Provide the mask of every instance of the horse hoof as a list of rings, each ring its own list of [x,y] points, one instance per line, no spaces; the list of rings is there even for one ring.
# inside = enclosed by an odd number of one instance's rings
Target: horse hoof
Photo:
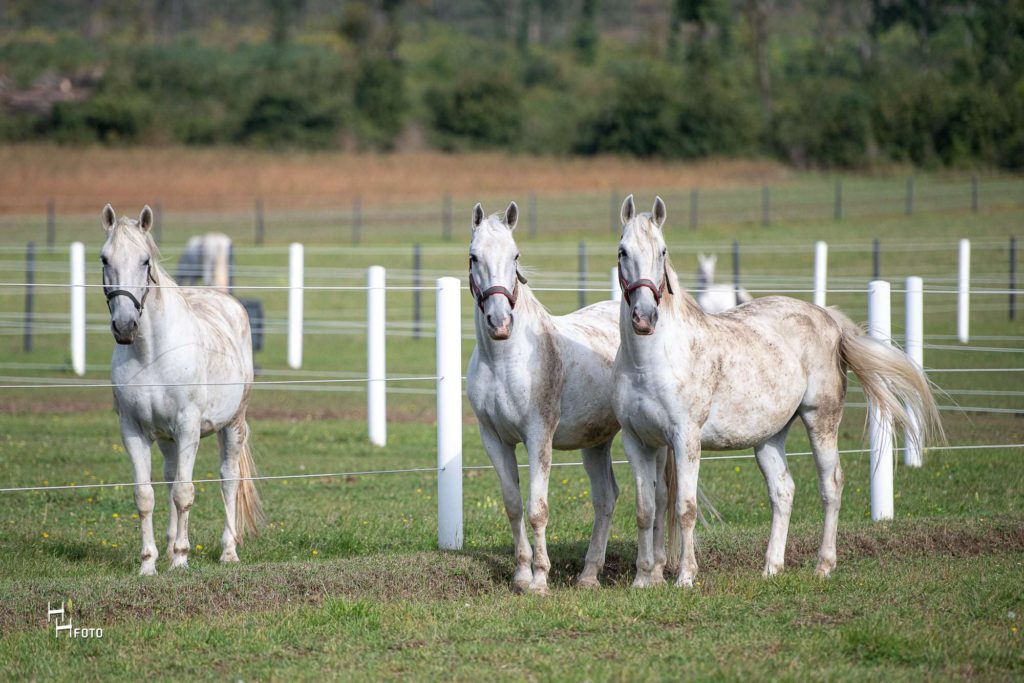
[[[692,589],[694,586],[694,582],[692,577],[686,577],[680,576],[675,585],[678,588],[683,588]]]
[[[577,577],[576,586],[580,588],[593,589],[597,589],[601,587],[600,582],[596,576],[581,576]]]
[[[815,577],[822,579],[826,579],[830,577],[831,571],[831,567],[819,565],[815,571]]]
[[[541,596],[546,596],[550,595],[550,589],[546,583],[537,583],[535,582],[530,584],[528,588],[528,593],[532,595]]]
[[[170,566],[170,570],[184,570],[188,569],[188,561],[187,557],[182,556],[181,558],[175,558],[172,562]]]
[[[147,566],[148,565],[143,565],[140,570],[139,573],[140,576],[157,576],[157,571],[155,565]]]
[[[239,563],[240,559],[235,552],[228,553],[224,552],[221,556],[219,560],[222,563]]]
[[[646,588],[651,586],[652,584],[651,576],[648,574],[638,574],[635,578],[632,584],[632,588]]]
[[[762,574],[765,579],[770,578],[775,576],[781,573],[783,569],[783,565],[779,564],[766,564]]]

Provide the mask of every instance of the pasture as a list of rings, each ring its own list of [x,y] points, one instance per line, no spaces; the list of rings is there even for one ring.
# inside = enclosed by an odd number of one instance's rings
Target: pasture
[[[454,201],[454,238],[444,242],[435,218],[412,219],[422,205],[405,205],[393,227],[376,225],[359,246],[340,245],[321,209],[292,209],[275,223],[289,228],[251,247],[249,214],[165,212],[165,261],[172,267],[186,235],[227,224],[236,237],[236,294],[262,299],[268,318],[266,347],[255,355],[265,381],[365,378],[365,267],[387,266],[388,375],[421,378],[388,384],[388,446],[376,449],[367,442],[364,383],[257,385],[249,415],[259,473],[283,478],[259,482],[269,521],[262,535],[240,546],[241,566],[218,567],[221,504],[218,484],[198,484],[192,519],[193,560],[188,572],[169,573],[162,555],[157,578],[137,578],[138,533],[131,487],[0,493],[0,659],[14,679],[179,677],[252,679],[383,678],[633,679],[659,677],[829,679],[1016,678],[1024,667],[1020,632],[1024,625],[1024,469],[1021,448],[930,450],[922,469],[896,468],[896,520],[871,523],[861,395],[853,383],[840,439],[847,482],[839,526],[839,565],[827,582],[812,577],[822,515],[811,459],[797,454],[789,460],[797,487],[785,574],[766,581],[760,575],[770,516],[764,481],[749,453],[705,453],[700,480],[725,521],[699,533],[699,585],[693,590],[630,590],[636,546],[634,495],[628,464],[614,466],[621,489],[601,591],[570,588],[582,563],[593,515],[577,453],[556,453],[551,482],[549,540],[553,594],[545,599],[511,594],[512,543],[497,483],[465,405],[465,549],[454,553],[436,549],[436,472],[361,473],[435,466],[433,278],[465,274],[470,201]],[[684,189],[667,192],[669,253],[684,283],[692,281],[698,251],[719,253],[719,280],[729,281],[731,242],[741,243],[743,284],[758,297],[777,289],[810,290],[814,240],[830,242],[829,303],[864,321],[873,237],[882,241],[881,276],[893,282],[893,335],[902,338],[902,278],[918,274],[925,279],[925,365],[946,394],[939,397],[950,446],[1024,443],[1022,311],[1013,322],[1007,317],[1007,239],[1021,227],[1020,184],[1008,181],[1006,194],[978,213],[950,209],[887,218],[782,216],[768,225],[717,222],[689,231]],[[16,486],[125,482],[131,479],[107,388],[0,388],[0,483]],[[605,298],[617,240],[608,227],[608,195],[555,195],[563,207],[530,238],[525,225],[516,232],[524,264],[539,298],[558,314],[579,305],[578,242],[585,239],[587,301]],[[88,291],[87,376],[78,379],[68,370],[67,288],[37,288],[34,350],[22,352],[23,288],[0,289],[0,371],[5,385],[109,382],[110,336],[104,302],[97,289]],[[287,240],[307,241],[306,285],[352,289],[306,290],[304,367],[292,371],[285,366],[287,291],[252,287],[287,285]],[[39,248],[37,283],[67,283],[67,240],[85,240],[89,283],[98,282],[99,210],[106,198],[96,198],[96,210],[62,223],[56,248]],[[955,290],[957,238],[972,239],[973,286],[1001,291],[971,296],[971,344],[956,343],[956,297],[937,290]],[[4,216],[3,282],[23,283],[23,241],[39,238],[46,216]],[[104,628],[102,639],[57,639],[46,623],[46,605],[69,600],[76,625]],[[412,315],[411,241],[423,242],[422,323],[417,340]],[[195,468],[197,479],[217,476],[216,448],[204,440]],[[464,358],[473,350],[470,297],[463,297]],[[798,427],[788,438],[791,454],[808,451],[806,433]],[[791,192],[832,186],[825,178],[795,180]],[[156,528],[164,527],[168,502],[162,488],[157,497]],[[502,210],[510,195],[484,201],[487,212]],[[638,202],[646,208],[655,189],[636,188]],[[134,214],[140,206],[114,204],[119,213]],[[624,459],[618,438],[612,455]]]

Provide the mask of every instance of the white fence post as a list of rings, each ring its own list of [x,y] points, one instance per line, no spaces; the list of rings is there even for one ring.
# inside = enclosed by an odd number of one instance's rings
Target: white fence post
[[[894,514],[893,463],[893,436],[892,417],[869,402],[870,472],[870,498],[871,516],[874,521],[892,519]],[[891,344],[890,287],[888,282],[879,280],[869,282],[868,319],[868,331],[871,336],[885,344]]]
[[[71,315],[71,354],[73,371],[80,376],[84,375],[86,370],[86,340],[85,285],[85,256],[83,242],[73,242],[70,247]]]
[[[462,324],[460,307],[461,287],[459,279],[445,276],[436,281],[436,349],[437,399],[438,499],[438,543],[440,549],[462,549],[463,539],[462,458]]]
[[[378,266],[372,266],[368,269],[367,284],[367,343],[368,377],[367,391],[368,407],[368,430],[371,443],[378,446],[385,446],[387,438],[386,413],[386,333],[385,268]]]
[[[958,317],[958,337],[960,342],[966,344],[969,340],[969,308],[970,286],[970,241],[962,238],[959,242],[958,277]]]
[[[611,299],[616,302],[622,301],[622,292],[619,277],[618,266],[612,268],[610,273],[611,287]]]
[[[822,241],[817,241],[815,245],[814,268],[814,287],[813,304],[823,307],[826,307],[827,273],[828,247],[826,242]]]
[[[905,280],[905,337],[904,350],[908,357],[923,371],[923,282],[921,277],[911,276]],[[921,444],[919,438],[920,431],[912,413],[907,413],[910,417],[910,423],[904,431],[904,464],[911,467],[921,467],[923,463]]]
[[[299,243],[291,243],[289,252],[288,344],[288,366],[294,369],[299,369],[302,364],[303,340],[304,266],[304,246]]]

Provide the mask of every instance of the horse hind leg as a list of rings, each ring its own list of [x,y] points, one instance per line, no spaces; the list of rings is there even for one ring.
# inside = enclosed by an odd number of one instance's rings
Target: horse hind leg
[[[785,443],[789,428],[788,424],[782,430],[763,443],[755,447],[755,456],[766,482],[772,511],[772,519],[763,575],[769,577],[777,574],[784,569],[786,543],[795,490],[795,484],[789,471],[785,451]]]
[[[221,539],[222,551],[219,562],[238,562],[237,545],[240,540],[240,530],[236,529],[237,507],[242,441],[245,437],[244,431],[238,428],[237,423],[232,423],[217,432],[221,462],[220,466],[221,490],[225,513],[225,524]]]
[[[818,474],[820,495],[822,500],[824,515],[822,543],[819,552],[815,574],[820,577],[828,577],[836,565],[837,560],[836,539],[844,480],[838,449],[838,427],[841,414],[837,415],[826,414],[819,410],[813,410],[801,416],[806,425]]]
[[[583,587],[600,587],[599,576],[604,567],[608,540],[614,510],[619,492],[611,462],[611,441],[596,447],[582,450],[583,463],[590,481],[591,500],[595,514],[592,534],[583,569],[577,580],[577,585]]]
[[[177,470],[178,453],[176,444],[171,441],[159,440],[158,445],[164,457],[164,463],[163,467],[164,479],[167,483],[169,507],[169,521],[166,534],[167,544],[167,557],[173,557],[173,546],[177,531],[177,511],[173,495],[173,484]]]

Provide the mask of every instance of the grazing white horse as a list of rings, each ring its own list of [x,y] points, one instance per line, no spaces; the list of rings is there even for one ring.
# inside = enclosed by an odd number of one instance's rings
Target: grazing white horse
[[[714,283],[717,256],[713,254],[708,256],[701,253],[698,257],[698,267],[696,279],[695,296],[697,302],[706,313],[720,313],[741,304],[751,301],[753,297],[742,287],[738,288],[724,284],[718,284]]]
[[[211,232],[204,235],[193,236],[189,239],[180,256],[176,269],[175,278],[180,285],[202,284],[227,292],[230,285],[230,256],[232,243],[230,237],[222,233]]]
[[[785,441],[789,427],[798,416],[806,426],[814,456],[824,510],[824,529],[815,574],[826,577],[836,565],[836,536],[843,481],[836,441],[844,407],[848,367],[857,376],[871,404],[904,426],[912,420],[919,426],[921,443],[943,432],[928,382],[920,370],[897,349],[866,336],[843,314],[788,297],[764,297],[717,315],[707,315],[681,288],[670,264],[662,231],[666,218],[666,205],[657,197],[651,213],[637,215],[631,195],[620,208],[623,230],[619,246],[619,271],[624,281],[620,320],[621,346],[615,362],[614,409],[623,430],[623,443],[636,480],[638,544],[636,587],[663,581],[656,566],[656,541],[652,530],[660,514],[654,492],[661,487],[658,461],[665,445],[673,447],[676,464],[675,492],[668,496],[682,542],[681,570],[676,585],[692,586],[697,569],[693,537],[700,450],[730,450],[752,447],[768,488],[773,517],[763,573],[768,577],[783,569],[786,539],[795,487],[786,462]]]
[[[513,201],[504,214],[486,217],[480,203],[473,207],[469,270],[470,288],[474,298],[476,346],[468,366],[467,395],[479,422],[480,437],[497,473],[514,539],[517,564],[513,582],[516,590],[546,594],[549,565],[545,533],[548,520],[548,488],[552,449],[565,450],[581,449],[590,484],[595,515],[592,536],[578,585],[598,586],[618,491],[611,465],[610,447],[619,427],[611,406],[613,357],[619,344],[618,307],[612,300],[598,303],[561,317],[549,314],[530,291],[518,265],[519,251],[512,234],[518,219],[518,207]],[[515,448],[524,442],[529,456],[529,484],[528,517],[534,533],[534,550],[527,541]]]
[[[189,553],[188,518],[194,499],[193,468],[200,438],[217,432],[221,456],[222,495],[227,516],[222,537],[221,562],[238,561],[236,546],[247,531],[256,531],[262,514],[253,480],[246,478],[255,476],[246,417],[253,375],[252,350],[248,317],[238,300],[217,291],[180,289],[158,263],[158,251],[149,231],[153,222],[152,210],[145,206],[138,220],[117,217],[109,203],[102,212],[102,223],[108,237],[101,251],[104,289],[111,317],[111,330],[117,343],[112,357],[112,383],[124,446],[132,462],[135,499],[140,519],[142,545],[140,574],[156,575],[157,550],[153,530],[154,492],[151,483],[151,446],[156,440],[164,456],[164,477],[170,484],[170,520],[167,537],[171,567],[186,567]]]

